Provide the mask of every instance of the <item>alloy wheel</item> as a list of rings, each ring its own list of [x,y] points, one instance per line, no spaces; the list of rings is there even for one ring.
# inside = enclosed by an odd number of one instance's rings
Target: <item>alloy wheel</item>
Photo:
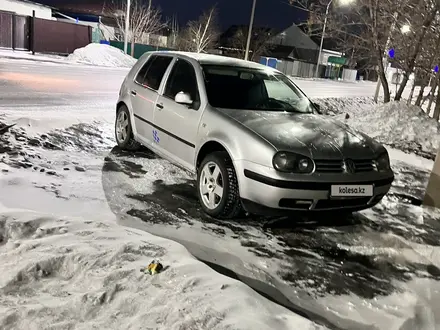
[[[223,197],[224,186],[224,182],[222,174],[219,166],[214,162],[211,161],[205,164],[201,172],[199,183],[199,187],[201,198],[203,203],[208,209],[213,210],[217,208],[221,201]]]

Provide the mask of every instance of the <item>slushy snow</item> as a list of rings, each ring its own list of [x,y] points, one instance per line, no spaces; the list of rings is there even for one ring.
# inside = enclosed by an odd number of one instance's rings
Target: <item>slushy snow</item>
[[[67,217],[62,218],[21,210],[11,210],[3,208],[0,213],[0,270],[0,329],[14,329],[38,330],[49,329],[218,329],[325,329],[277,305],[273,304],[240,282],[218,274],[194,258],[181,245],[135,229],[124,228],[108,221],[90,220]],[[152,276],[139,271],[158,257],[166,268],[160,273]]]
[[[126,54],[121,50],[115,47],[109,45],[103,44],[91,43],[85,47],[76,49],[74,52],[67,57],[67,60],[71,62],[86,64],[99,66],[114,67],[126,67],[131,68],[137,60],[130,56]]]

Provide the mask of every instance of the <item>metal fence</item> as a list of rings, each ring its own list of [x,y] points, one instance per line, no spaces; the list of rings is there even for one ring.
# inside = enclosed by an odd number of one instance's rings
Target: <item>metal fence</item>
[[[72,53],[75,49],[83,47],[92,42],[92,27],[69,23],[26,16],[17,15],[14,13],[0,11],[0,48],[6,48],[22,50],[29,50],[41,53],[48,53],[67,54]]]
[[[75,49],[83,47],[92,42],[92,28],[88,26],[44,19],[37,18],[33,18],[34,23],[33,26],[33,44],[35,52],[44,53],[69,54],[73,52]]]

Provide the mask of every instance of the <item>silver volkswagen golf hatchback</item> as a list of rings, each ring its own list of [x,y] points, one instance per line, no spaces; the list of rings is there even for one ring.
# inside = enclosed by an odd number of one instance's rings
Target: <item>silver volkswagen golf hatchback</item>
[[[116,109],[115,135],[119,148],[134,150],[142,144],[167,160],[197,174],[197,194],[204,212],[215,218],[235,218],[243,211],[253,214],[277,215],[295,211],[354,211],[369,208],[378,203],[390,189],[394,176],[386,149],[374,140],[342,123],[320,113],[319,109],[287,76],[276,70],[256,63],[214,55],[179,52],[158,51],[144,54],[127,75],[121,87]]]

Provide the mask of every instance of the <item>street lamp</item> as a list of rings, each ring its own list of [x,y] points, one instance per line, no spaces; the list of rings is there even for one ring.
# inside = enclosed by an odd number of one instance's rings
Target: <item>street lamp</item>
[[[404,34],[406,34],[410,32],[411,30],[411,26],[408,24],[404,24],[401,28],[401,32]]]
[[[253,23],[255,14],[256,0],[253,0],[253,3],[251,13],[250,22],[248,32],[247,41],[246,45],[245,56],[244,60],[248,60],[249,51],[252,34]]]
[[[124,53],[127,54],[128,54],[128,43],[129,25],[130,13],[131,1],[129,0],[127,0],[127,5],[125,17],[125,28],[124,47]]]
[[[321,57],[324,39],[325,33],[328,17],[329,9],[333,1],[334,0],[330,0],[327,5],[326,8],[325,16],[322,34],[320,44],[319,52],[318,57],[315,74],[315,77],[318,77],[319,68]],[[343,6],[346,6],[350,4],[356,0],[339,0],[339,4]]]

